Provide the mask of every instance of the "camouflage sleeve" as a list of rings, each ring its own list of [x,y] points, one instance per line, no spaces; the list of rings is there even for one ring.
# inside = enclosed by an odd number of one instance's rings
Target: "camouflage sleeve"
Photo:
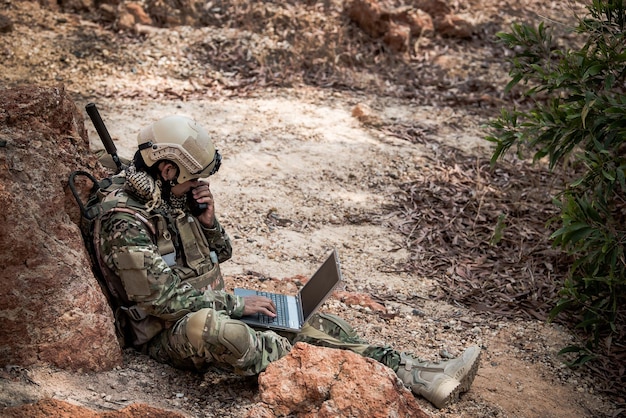
[[[115,213],[103,221],[100,242],[100,249],[104,263],[119,277],[129,299],[135,302],[149,314],[158,317],[164,317],[185,310],[194,311],[207,307],[222,310],[234,317],[241,317],[244,307],[243,298],[221,291],[208,290],[203,292],[195,289],[190,285],[182,282],[161,257],[146,225],[128,213]],[[231,247],[227,236],[221,240],[217,239],[216,249],[220,249],[230,257]]]
[[[232,255],[232,247],[230,239],[228,235],[217,219],[218,218],[214,218],[214,228],[208,228],[201,226],[211,249],[217,253],[219,262],[222,263],[230,259]]]

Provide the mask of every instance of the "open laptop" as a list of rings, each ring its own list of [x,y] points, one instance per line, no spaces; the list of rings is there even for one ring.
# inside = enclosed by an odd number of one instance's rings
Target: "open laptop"
[[[267,297],[273,300],[277,307],[277,316],[273,318],[262,314],[256,314],[240,318],[240,320],[255,328],[265,328],[273,330],[299,332],[302,326],[326,299],[341,280],[340,266],[336,249],[334,249],[312,277],[302,288],[297,295],[287,295],[247,289],[235,288],[233,293],[238,296],[251,296],[258,295]]]

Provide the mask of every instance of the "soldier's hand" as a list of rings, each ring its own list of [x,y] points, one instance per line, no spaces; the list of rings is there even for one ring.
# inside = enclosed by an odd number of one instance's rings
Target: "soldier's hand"
[[[243,316],[259,313],[272,317],[276,317],[276,308],[273,302],[269,299],[265,297],[259,296],[244,296],[244,307]]]
[[[208,207],[197,218],[206,228],[214,228],[215,212],[215,208],[213,196],[209,187],[209,183],[202,181],[193,181],[192,197],[199,203],[205,203]]]

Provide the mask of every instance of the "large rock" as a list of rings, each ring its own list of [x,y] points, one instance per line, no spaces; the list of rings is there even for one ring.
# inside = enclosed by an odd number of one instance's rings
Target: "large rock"
[[[451,8],[443,0],[419,0],[408,6],[393,9],[386,7],[386,3],[378,0],[347,0],[345,5],[347,16],[353,21],[366,33],[374,38],[382,38],[384,43],[388,45],[395,52],[407,52],[412,38],[428,37],[438,34],[445,37],[466,38],[471,38],[474,28],[468,21],[451,13]]]
[[[77,224],[78,209],[67,189],[70,171],[80,168],[94,171],[97,164],[89,149],[83,117],[63,88],[16,87],[0,89],[0,218],[0,280],[2,284],[0,291],[0,366],[15,364],[25,366],[41,363],[51,364],[65,369],[99,371],[121,364],[121,350],[117,342],[111,311],[94,275]]]
[[[376,38],[383,36],[389,29],[389,23],[388,18],[383,18],[383,11],[378,1],[372,0],[351,0],[345,4],[348,17],[358,25],[364,32],[373,37]]]
[[[3,418],[47,418],[51,417],[58,418],[142,418],[146,417],[155,418],[186,418],[186,416],[174,411],[164,410],[140,403],[133,404],[115,411],[98,412],[82,406],[71,404],[67,402],[55,399],[43,399],[35,403],[6,408],[1,410]]]
[[[316,417],[404,417],[425,418],[429,416],[422,411],[411,392],[405,389],[392,370],[377,362],[349,351],[318,347],[298,342],[287,356],[273,363],[259,376],[260,402],[249,411],[247,418],[267,418],[279,416],[295,416],[299,418]]]

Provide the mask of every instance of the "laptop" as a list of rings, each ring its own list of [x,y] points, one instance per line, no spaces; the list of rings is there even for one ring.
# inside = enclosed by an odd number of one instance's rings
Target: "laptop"
[[[341,280],[340,265],[336,249],[334,249],[310,279],[301,289],[297,295],[289,295],[239,288],[234,288],[234,294],[238,296],[264,296],[273,300],[277,308],[277,316],[273,318],[262,314],[256,314],[243,317],[239,319],[252,327],[281,331],[299,332],[302,326],[326,299]]]

